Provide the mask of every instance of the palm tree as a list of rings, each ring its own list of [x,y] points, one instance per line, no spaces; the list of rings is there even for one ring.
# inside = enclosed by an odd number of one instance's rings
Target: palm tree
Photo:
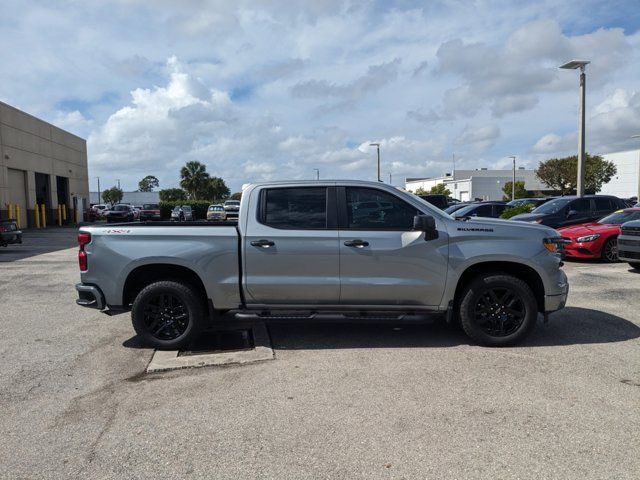
[[[200,162],[196,161],[188,161],[181,169],[180,173],[181,177],[180,185],[188,194],[190,199],[194,200],[198,200],[202,193],[206,191],[209,180],[209,175],[206,171],[206,166]]]

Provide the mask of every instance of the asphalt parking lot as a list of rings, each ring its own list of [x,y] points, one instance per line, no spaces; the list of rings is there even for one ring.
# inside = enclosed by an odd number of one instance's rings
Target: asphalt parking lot
[[[640,459],[640,275],[625,264],[568,263],[565,267],[572,286],[567,308],[551,316],[549,324],[541,324],[522,347],[494,350],[470,345],[461,331],[447,325],[324,325],[282,324],[268,326],[276,359],[250,365],[200,368],[157,374],[143,374],[153,352],[136,343],[128,314],[110,317],[75,306],[74,284],[78,281],[74,230],[63,229],[46,232],[26,232],[24,245],[0,249],[0,347],[3,365],[0,369],[0,457],[2,478],[265,478],[284,479],[323,478],[365,479],[376,478],[638,478]]]

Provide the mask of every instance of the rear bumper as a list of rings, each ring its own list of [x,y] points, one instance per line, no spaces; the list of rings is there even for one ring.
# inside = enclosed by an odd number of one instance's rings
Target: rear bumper
[[[79,283],[75,287],[78,293],[78,299],[76,299],[76,303],[81,306],[101,310],[106,308],[104,297],[100,289],[96,286]]]
[[[141,213],[139,217],[141,221],[142,220],[148,220],[157,221],[161,220],[161,215],[159,214],[147,214]]]
[[[9,244],[22,244],[22,232],[18,230],[14,231],[0,233],[0,245],[5,246]]]

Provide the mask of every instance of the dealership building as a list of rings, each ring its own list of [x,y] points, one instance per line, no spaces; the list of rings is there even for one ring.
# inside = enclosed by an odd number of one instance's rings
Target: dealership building
[[[607,184],[603,185],[602,190],[598,193],[614,195],[620,198],[625,198],[638,197],[640,181],[640,150],[625,151],[606,154],[602,155],[604,159],[613,163],[616,167],[617,173]]]
[[[83,209],[88,206],[89,194],[86,141],[81,138],[4,103],[0,102],[0,218],[7,218],[10,204],[15,215],[15,205],[19,206],[21,227],[35,226],[35,205],[45,205],[46,219],[48,225],[55,223],[58,205],[65,205],[67,209],[67,217],[70,221],[81,220]]]
[[[451,197],[462,201],[481,200],[503,200],[505,184],[512,181],[513,175],[513,170],[492,170],[485,168],[473,170],[454,170],[452,174],[447,174],[441,177],[423,178],[405,178],[405,189],[412,192],[421,188],[428,192],[433,187],[439,184],[444,184],[451,193]],[[516,181],[524,181],[526,190],[544,192],[549,189],[536,177],[534,170],[520,168],[515,171]]]

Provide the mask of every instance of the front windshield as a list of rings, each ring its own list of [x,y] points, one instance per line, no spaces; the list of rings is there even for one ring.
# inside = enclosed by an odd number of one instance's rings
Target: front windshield
[[[472,204],[463,207],[455,211],[453,214],[454,217],[464,217],[471,214],[477,207],[477,205],[476,204]]]
[[[548,214],[552,214],[557,213],[565,207],[568,203],[573,200],[569,198],[560,198],[555,200],[552,200],[534,209],[531,213],[539,214],[537,213]]]
[[[130,208],[128,206],[124,205],[117,205],[112,209],[115,211],[126,211]]]
[[[144,204],[143,207],[143,209],[148,210],[159,209],[159,206],[156,204]]]
[[[640,220],[640,211],[618,211],[605,217],[598,221],[599,225],[600,224],[621,225],[623,223],[634,220]]]

